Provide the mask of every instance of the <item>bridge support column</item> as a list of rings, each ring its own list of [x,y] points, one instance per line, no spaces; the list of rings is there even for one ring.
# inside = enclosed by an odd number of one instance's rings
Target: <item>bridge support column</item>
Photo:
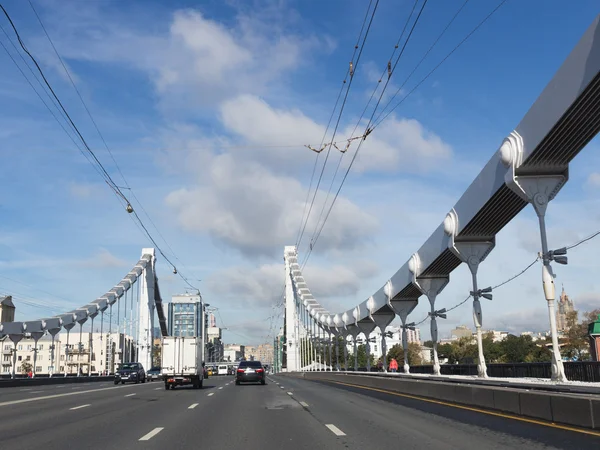
[[[404,373],[409,374],[410,368],[408,357],[409,354],[408,349],[407,329],[415,330],[415,324],[411,323],[407,324],[408,315],[414,310],[418,303],[418,298],[413,298],[393,297],[393,287],[390,280],[386,285],[385,292],[388,297],[388,304],[393,311],[400,317],[402,324],[402,343],[404,358],[404,362],[403,367]]]
[[[142,250],[142,255],[151,255],[151,259],[144,268],[140,277],[141,281],[141,287],[138,323],[138,337],[139,349],[138,360],[147,371],[152,367],[154,350],[153,341],[154,318],[155,306],[155,291],[156,287],[155,276],[155,249],[151,248],[146,248]]]
[[[9,334],[9,339],[13,342],[12,365],[12,373],[11,378],[15,379],[16,373],[17,350],[17,344],[22,340],[23,336],[22,334]]]
[[[67,332],[67,337],[65,351],[65,360],[64,377],[68,376],[69,358],[69,349],[70,333],[71,329],[75,326],[76,322],[73,322],[68,324],[64,324],[63,326]]]
[[[384,313],[372,314],[372,319],[379,328],[381,332],[381,338],[382,356],[383,366],[384,372],[387,372],[387,356],[386,333],[386,329],[389,324],[393,321],[395,317],[395,313],[391,312],[387,314]]]
[[[420,289],[427,297],[430,302],[431,310],[429,314],[430,320],[430,328],[433,345],[433,363],[434,375],[440,375],[440,365],[437,351],[438,343],[438,331],[436,319],[438,317],[446,319],[445,309],[437,311],[435,309],[435,301],[438,295],[449,282],[449,277],[423,277],[421,278],[417,278]]]
[[[456,215],[453,210],[447,217],[444,223],[446,233],[450,236],[451,240],[450,248],[452,252],[468,265],[472,276],[472,291],[469,292],[473,298],[473,318],[476,329],[476,337],[478,349],[478,376],[482,378],[488,378],[482,339],[482,324],[483,320],[480,296],[492,300],[491,288],[479,289],[477,275],[479,264],[484,261],[487,256],[495,246],[495,238],[479,241],[455,241],[455,235],[457,228],[457,220]]]
[[[32,372],[32,376],[35,377],[36,375],[37,353],[38,353],[38,342],[40,338],[44,335],[44,332],[32,332],[30,333],[34,340],[34,359]]]
[[[60,328],[56,328],[58,329],[51,329],[47,331],[52,335],[51,352],[51,370],[49,374],[49,378],[53,376],[55,371],[55,339],[56,335],[60,332]],[[59,349],[59,353],[60,355],[60,351]]]
[[[365,319],[361,321],[357,322],[357,325],[362,332],[365,336],[366,353],[367,363],[367,372],[370,372],[371,367],[370,356],[370,334],[372,333],[376,326],[375,322],[370,318]]]
[[[554,261],[560,264],[567,264],[566,248],[550,251],[548,247],[545,218],[548,204],[557,194],[568,179],[568,166],[554,174],[518,175],[516,171],[522,162],[523,154],[523,144],[522,137],[514,131],[503,143],[500,149],[502,161],[509,169],[505,176],[507,186],[524,200],[532,205],[538,218],[541,239],[542,279],[543,290],[548,309],[552,340],[552,380],[562,382],[567,381],[558,342],[555,311],[555,294],[554,275],[550,262]]]

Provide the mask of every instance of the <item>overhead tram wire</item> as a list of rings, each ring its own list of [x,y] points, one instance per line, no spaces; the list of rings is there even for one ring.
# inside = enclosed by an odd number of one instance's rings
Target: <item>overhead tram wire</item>
[[[448,59],[484,24],[508,1],[506,0],[502,0],[496,7],[473,28],[450,52],[428,73],[389,111],[385,114],[382,118],[378,117],[375,124],[372,129],[373,131],[407,99],[434,73],[444,64],[447,59]]]
[[[341,183],[328,210],[326,215],[320,228],[316,229],[311,243],[311,247],[307,253],[302,265],[302,269],[304,268],[309,258],[312,253],[312,249],[318,240],[342,188],[345,181],[367,136],[372,131],[370,127],[379,105],[391,78],[393,74],[418,23],[428,0],[425,0],[422,5],[420,10],[415,20],[407,37],[400,53],[397,58],[391,71],[390,76],[386,82],[381,92],[377,103],[372,113],[358,146],[348,167],[345,173]]]
[[[502,0],[496,7],[473,28],[433,69],[404,97],[402,99],[399,103],[382,118],[378,119],[371,129],[371,132],[377,128],[393,111],[397,108],[424,82],[459,48],[486,22],[505,4],[507,0]],[[350,165],[345,174],[339,189],[329,209],[322,227],[320,228],[322,229],[333,207],[353,163],[365,139],[362,139],[359,144]],[[304,265],[310,254],[310,252],[305,259]]]
[[[302,216],[296,239],[296,248],[299,246],[305,226],[303,227],[305,215],[315,173],[321,151],[317,151],[315,157],[315,161],[313,167],[305,202]],[[342,83],[332,111],[329,118],[327,125],[318,148],[322,148],[336,110],[344,88],[344,83]],[[354,50],[351,60],[353,61],[360,41],[373,0],[370,0],[369,5],[364,18]],[[349,74],[349,68],[344,77],[344,81]]]
[[[83,136],[49,82],[40,66],[35,58],[29,51],[25,45],[12,19],[2,4],[0,4],[0,8],[9,22],[23,51],[27,54],[34,64],[41,76],[45,84],[54,98],[81,142],[91,157],[93,161],[88,160],[96,169],[107,184],[120,199],[128,205],[127,211],[133,214],[139,223],[144,232],[162,256],[173,268],[174,272],[178,274],[184,281],[189,286],[197,290],[176,268],[175,264],[169,259],[157,243],[139,217],[136,211],[131,208],[130,203],[119,187],[114,181],[106,169],[102,164]]]
[[[336,135],[352,84],[353,79],[362,55],[373,21],[380,0],[376,0],[367,28],[364,35],[362,43],[355,62],[351,61],[353,70],[348,70],[350,77],[348,84],[332,136],[331,140],[332,142],[328,144],[328,147],[324,163],[318,180],[303,227],[302,233],[298,242],[299,247],[303,235],[309,220],[310,216],[326,166],[331,150],[332,145]],[[356,52],[356,44],[355,46],[355,54]],[[310,245],[312,248],[312,243]]]
[[[338,173],[343,159],[354,137],[355,133],[379,87],[381,81],[388,70],[389,65],[389,61],[392,61],[408,26],[413,15],[419,0],[415,0],[411,11],[405,22],[403,29],[395,45],[391,55],[388,59],[388,65],[384,70],[379,78],[379,80],[372,92],[370,97],[361,114],[347,142],[346,151],[341,152],[324,202],[323,203],[315,229],[315,234],[321,221],[326,206]],[[388,82],[391,77],[391,73],[389,73]],[[314,239],[314,233],[312,237]]]
[[[464,2],[457,11],[442,31],[423,56],[397,90],[393,95],[388,101],[375,121],[377,122],[379,118],[401,91],[408,81],[435,47],[439,42],[446,32],[454,22],[458,16],[466,6],[470,0],[465,0]]]
[[[89,117],[96,131],[119,173],[127,189],[129,189],[132,195],[153,227],[157,232],[170,251],[173,257],[181,263],[181,262],[154,222],[133,190],[130,186],[112,152],[98,126],[91,112],[83,98],[72,77],[49,34],[42,20],[34,6],[31,0],[27,0],[36,17],[45,35],[52,47],[56,56],[60,62],[62,67]]]

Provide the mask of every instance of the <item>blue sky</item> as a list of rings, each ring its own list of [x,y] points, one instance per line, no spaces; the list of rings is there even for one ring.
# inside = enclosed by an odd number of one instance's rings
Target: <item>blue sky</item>
[[[368,1],[272,1],[32,1],[70,71],[126,179],[166,241],[167,247],[135,201],[134,205],[165,251],[190,279],[197,280],[204,297],[220,310],[226,341],[264,342],[273,305],[281,291],[283,246],[294,245],[315,155],[303,146],[319,144],[351,57]],[[306,268],[306,279],[317,297],[333,311],[350,308],[378,289],[427,238],[507,135],[515,127],[600,10],[596,1],[508,1],[433,75],[368,138]],[[0,47],[0,292],[14,293],[21,320],[44,316],[88,303],[118,282],[149,244],[92,167],[77,150]],[[598,143],[592,142],[572,163],[569,182],[551,206],[549,216],[551,247],[565,245],[600,228],[599,201]],[[413,2],[381,0],[350,91],[338,138],[348,138],[393,50]],[[80,130],[118,184],[123,182],[26,1],[2,1]],[[484,304],[484,326],[514,330],[545,330],[548,319],[539,287],[539,272],[534,269]],[[534,258],[538,240],[533,212],[527,209],[497,236],[497,246],[479,273],[483,284],[495,284],[519,270]],[[394,93],[464,1],[430,0],[391,81],[388,93]],[[558,278],[582,309],[600,304],[600,286],[590,268],[598,243],[593,241],[571,252],[570,266],[557,268]],[[499,3],[494,1],[470,1],[400,94],[400,99]],[[439,306],[452,306],[469,292],[468,269],[459,267],[439,300]],[[163,297],[184,291],[185,286],[160,257],[158,268]],[[441,327],[442,335],[458,324],[472,325],[470,305],[455,310]],[[332,151],[315,208],[318,216],[340,154]],[[303,255],[315,225],[313,216],[299,252]],[[413,318],[420,320],[428,306],[421,302]],[[17,57],[5,35],[0,30],[0,41]],[[33,299],[47,307],[30,307],[21,301]],[[0,23],[13,39],[7,21]]]

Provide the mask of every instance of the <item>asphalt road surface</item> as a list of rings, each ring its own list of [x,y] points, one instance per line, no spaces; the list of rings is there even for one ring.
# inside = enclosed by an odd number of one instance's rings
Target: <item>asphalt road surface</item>
[[[529,449],[554,448],[583,449],[600,448],[600,432],[595,435],[475,412],[347,386],[269,375],[267,385],[235,385],[231,376],[212,377],[205,381],[205,389],[197,390],[186,387],[165,391],[163,383],[157,382],[125,386],[103,383],[0,389],[0,448],[59,450],[71,447],[81,449],[208,449],[241,448],[245,450],[263,449],[473,449]]]

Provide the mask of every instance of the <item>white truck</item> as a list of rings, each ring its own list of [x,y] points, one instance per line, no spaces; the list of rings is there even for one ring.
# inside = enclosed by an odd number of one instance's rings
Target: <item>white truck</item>
[[[186,385],[191,385],[196,389],[202,388],[204,377],[204,346],[202,337],[184,337],[164,336],[162,339],[162,361],[161,368],[166,390],[175,388],[175,386]]]

